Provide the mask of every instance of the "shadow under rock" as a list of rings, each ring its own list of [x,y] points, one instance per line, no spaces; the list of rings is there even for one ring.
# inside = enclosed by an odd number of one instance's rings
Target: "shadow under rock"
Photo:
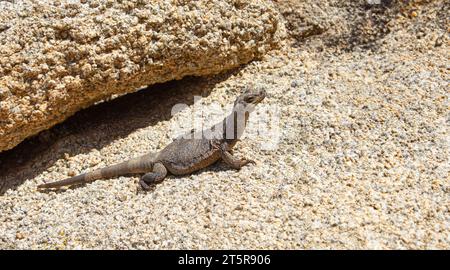
[[[148,87],[137,92],[125,95],[109,101],[98,104],[78,112],[63,122],[24,141],[13,149],[0,153],[0,196],[4,194],[7,190],[15,188],[28,179],[32,179],[49,168],[58,160],[64,157],[66,153],[71,156],[89,152],[93,149],[100,149],[118,139],[123,138],[138,129],[156,125],[160,121],[168,120],[172,117],[171,112],[173,106],[179,103],[190,105],[194,104],[194,96],[208,96],[216,84],[239,72],[240,68],[232,71],[214,76],[202,77],[187,77],[181,80],[158,84]]]

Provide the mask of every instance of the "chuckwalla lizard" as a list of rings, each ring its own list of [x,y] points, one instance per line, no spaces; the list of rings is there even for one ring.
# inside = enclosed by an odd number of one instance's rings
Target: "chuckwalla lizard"
[[[246,159],[239,159],[232,155],[230,151],[235,145],[243,133],[250,113],[254,110],[256,104],[260,103],[266,96],[265,90],[248,90],[236,98],[231,113],[222,121],[208,129],[197,132],[192,131],[184,136],[179,137],[160,151],[156,153],[151,153],[122,162],[115,165],[109,166],[59,181],[39,185],[38,188],[58,188],[63,186],[86,183],[101,179],[106,179],[134,173],[144,173],[139,182],[143,189],[148,190],[151,184],[156,183],[161,181],[170,173],[174,175],[182,175],[189,174],[209,166],[219,160],[222,160],[233,168],[238,169],[249,163],[254,163],[254,161]]]

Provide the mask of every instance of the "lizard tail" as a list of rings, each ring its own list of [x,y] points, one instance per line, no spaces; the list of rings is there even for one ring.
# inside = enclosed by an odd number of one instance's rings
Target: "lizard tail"
[[[92,171],[92,172],[85,173],[69,178],[59,181],[42,184],[37,186],[41,189],[52,188],[56,188],[64,186],[87,183],[97,180],[102,179],[106,179],[110,178],[124,175],[132,173],[141,173],[146,172],[150,170],[153,162],[145,156],[135,158],[125,162]]]
[[[86,182],[86,176],[91,173],[85,173],[69,178],[59,181],[47,183],[39,185],[38,184],[38,188],[42,189],[51,188],[55,188],[69,185],[80,184]]]

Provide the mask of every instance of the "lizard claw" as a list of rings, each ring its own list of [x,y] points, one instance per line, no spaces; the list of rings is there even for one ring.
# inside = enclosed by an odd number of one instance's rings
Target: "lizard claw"
[[[247,163],[250,164],[256,165],[256,162],[253,160],[247,160]]]
[[[150,187],[144,180],[140,179],[139,183],[143,190],[148,191],[150,190]]]
[[[256,162],[255,161],[250,159],[244,159],[246,158],[242,159],[241,160],[241,166],[246,166],[244,165],[251,164],[256,165]]]

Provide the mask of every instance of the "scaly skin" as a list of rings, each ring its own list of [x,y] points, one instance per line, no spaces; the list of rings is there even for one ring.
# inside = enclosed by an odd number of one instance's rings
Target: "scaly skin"
[[[253,111],[256,104],[260,103],[264,99],[266,94],[264,90],[248,91],[239,96],[236,100],[232,112],[223,121],[206,130],[195,133],[192,132],[175,140],[158,153],[152,154],[147,154],[124,162],[65,179],[60,181],[39,185],[38,188],[58,188],[63,186],[86,183],[101,179],[106,179],[134,173],[144,173],[139,182],[143,189],[148,190],[151,184],[162,181],[168,174],[179,175],[189,174],[209,166],[217,161],[221,159],[235,169],[239,169],[246,164],[255,162],[245,159],[238,159],[231,154],[230,151],[242,135],[248,120],[249,113]]]

